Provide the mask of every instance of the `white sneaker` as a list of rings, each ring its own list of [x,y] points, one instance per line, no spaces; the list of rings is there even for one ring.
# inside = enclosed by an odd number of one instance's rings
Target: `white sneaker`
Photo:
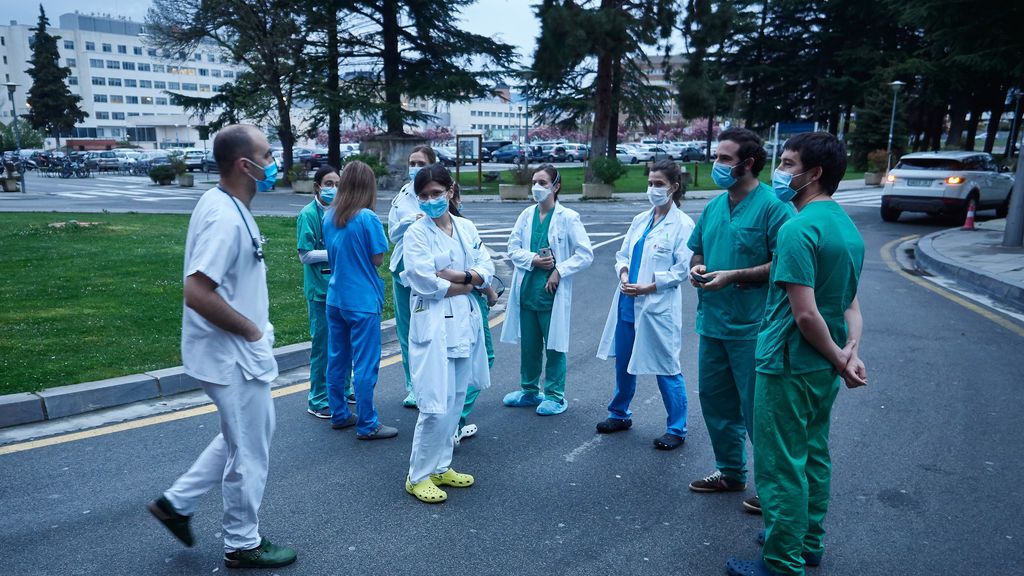
[[[454,436],[454,445],[457,447],[461,445],[461,440],[470,437],[474,435],[478,432],[478,427],[474,424],[468,424],[463,427],[461,431],[456,433]]]

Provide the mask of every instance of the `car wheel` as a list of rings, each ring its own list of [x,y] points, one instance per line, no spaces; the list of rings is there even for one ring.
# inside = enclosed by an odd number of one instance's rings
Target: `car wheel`
[[[886,206],[883,199],[883,204],[880,209],[880,214],[883,221],[888,222],[896,222],[899,218],[902,211],[898,209],[893,208]]]
[[[1000,206],[996,208],[996,214],[998,218],[1005,218],[1008,216],[1011,193],[1007,195],[1006,199],[1004,201]]]
[[[635,157],[631,157],[631,164],[637,164],[638,162],[638,158],[634,156]]]

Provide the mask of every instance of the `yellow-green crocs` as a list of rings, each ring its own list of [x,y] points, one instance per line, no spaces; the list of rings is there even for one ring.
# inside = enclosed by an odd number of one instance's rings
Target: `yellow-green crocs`
[[[406,491],[422,502],[431,504],[444,502],[447,498],[447,494],[442,490],[438,488],[432,480],[432,478],[428,478],[420,482],[415,485],[411,484],[411,480],[407,477],[405,485]]]
[[[463,488],[468,487],[474,484],[474,477],[471,475],[457,472],[450,468],[442,474],[431,474],[429,478],[435,486],[447,486],[459,488]]]

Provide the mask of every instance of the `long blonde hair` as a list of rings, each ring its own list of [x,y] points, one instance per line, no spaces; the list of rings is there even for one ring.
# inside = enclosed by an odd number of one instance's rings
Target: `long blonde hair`
[[[365,163],[355,160],[348,163],[341,173],[336,196],[332,204],[334,211],[334,222],[337,227],[342,228],[363,208],[374,209],[376,200],[376,178],[371,168]]]

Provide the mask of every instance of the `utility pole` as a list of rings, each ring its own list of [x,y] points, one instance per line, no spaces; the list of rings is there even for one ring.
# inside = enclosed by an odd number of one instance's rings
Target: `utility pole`
[[[1010,199],[1010,204],[1004,232],[1003,247],[1024,247],[1024,162],[1019,154],[1017,160],[1014,184]]]
[[[12,125],[15,137],[16,151],[16,158],[20,181],[21,192],[26,194],[25,171],[25,166],[21,159],[20,140],[20,134],[17,122],[18,118],[16,112],[16,106],[14,96],[18,84],[12,83],[5,83],[8,93],[12,108]]]
[[[887,149],[887,162],[886,175],[890,171],[891,167],[893,141],[894,137],[894,128],[897,97],[900,88],[906,84],[899,80],[889,83],[893,90],[893,100]]]

